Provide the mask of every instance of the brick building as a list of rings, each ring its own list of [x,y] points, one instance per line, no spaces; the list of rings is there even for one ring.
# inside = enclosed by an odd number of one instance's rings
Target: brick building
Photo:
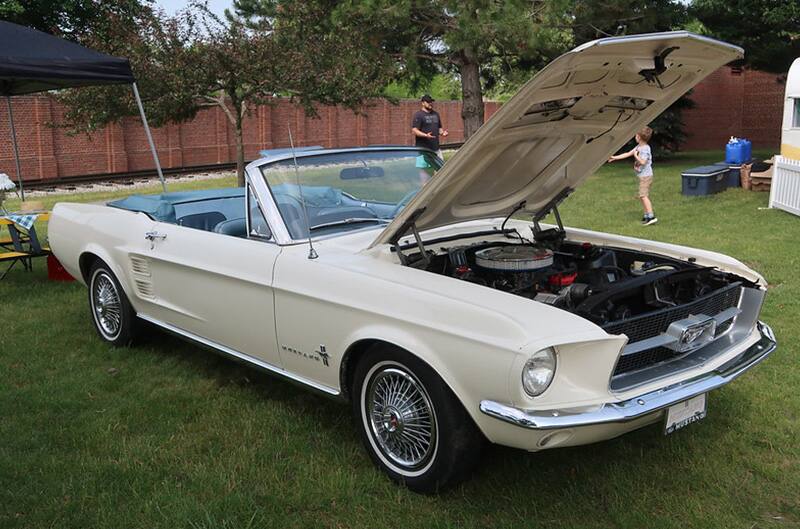
[[[92,134],[68,135],[64,130],[48,125],[61,122],[64,110],[55,100],[44,95],[12,97],[23,174],[26,180],[43,180],[79,175],[114,173],[153,169],[153,163],[144,132],[137,118],[130,118]],[[694,89],[692,97],[698,105],[684,115],[689,137],[683,149],[723,149],[728,137],[735,135],[750,138],[756,148],[779,146],[784,87],[778,76],[755,71],[726,68],[717,71]],[[244,126],[246,159],[254,159],[260,149],[288,147],[287,127],[291,126],[296,145],[320,145],[331,147],[377,144],[409,144],[413,142],[409,131],[412,114],[419,108],[417,101],[403,101],[397,106],[378,100],[361,115],[336,107],[319,107],[318,118],[310,118],[286,100],[277,99],[273,105],[258,107],[246,120]],[[166,168],[212,165],[236,160],[233,128],[220,109],[205,109],[191,122],[152,129],[162,165]],[[446,101],[435,104],[449,133],[448,141],[458,142],[464,138],[459,101]],[[0,171],[16,177],[6,108],[4,104],[0,108]],[[486,103],[486,118],[499,109],[499,103]]]
[[[684,114],[684,120],[689,137],[683,146],[683,150],[716,149],[722,151],[730,136],[744,137],[752,140],[754,148],[773,148],[777,151],[780,145],[781,127],[785,87],[784,77],[754,70],[724,67],[716,71],[693,89],[691,97],[697,106]]]

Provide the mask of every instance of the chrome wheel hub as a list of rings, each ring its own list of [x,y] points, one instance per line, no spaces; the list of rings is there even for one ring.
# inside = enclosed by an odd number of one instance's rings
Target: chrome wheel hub
[[[102,333],[107,337],[113,339],[118,335],[121,327],[121,301],[115,285],[113,281],[106,273],[101,272],[96,275],[93,285],[92,294],[93,307],[95,315],[95,320]]]
[[[406,469],[413,470],[421,467],[428,463],[435,450],[436,442],[436,423],[431,402],[424,388],[414,376],[404,370],[394,367],[379,370],[371,380],[365,396],[365,405],[374,440],[384,455],[394,463]]]

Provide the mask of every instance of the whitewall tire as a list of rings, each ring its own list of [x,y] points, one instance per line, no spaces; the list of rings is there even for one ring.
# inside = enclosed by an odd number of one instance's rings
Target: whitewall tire
[[[92,266],[89,275],[89,304],[93,323],[98,335],[105,341],[116,346],[125,346],[131,344],[136,334],[136,315],[116,277],[107,265],[103,262],[98,260]]]
[[[425,493],[437,492],[466,478],[478,461],[483,438],[472,420],[457,398],[436,373],[422,361],[402,349],[389,346],[379,346],[367,352],[356,367],[352,390],[353,413],[365,446],[375,464],[393,479],[415,491]]]

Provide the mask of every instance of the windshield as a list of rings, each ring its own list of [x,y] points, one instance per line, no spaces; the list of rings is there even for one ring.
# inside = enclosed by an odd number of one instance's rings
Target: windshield
[[[309,235],[309,227],[314,236],[386,224],[394,218],[441,166],[441,161],[433,152],[410,150],[380,150],[306,156],[297,158],[297,173],[292,159],[265,165],[261,170],[290,234],[293,239],[306,239]]]

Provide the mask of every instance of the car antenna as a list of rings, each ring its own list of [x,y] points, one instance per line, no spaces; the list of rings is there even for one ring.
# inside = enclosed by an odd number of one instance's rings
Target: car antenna
[[[308,232],[308,236],[309,250],[308,259],[315,259],[319,257],[313,246],[313,244],[306,204],[301,184],[300,183],[299,172],[293,140],[290,123],[287,123],[288,132],[294,167],[296,179],[301,200],[305,222]]]

